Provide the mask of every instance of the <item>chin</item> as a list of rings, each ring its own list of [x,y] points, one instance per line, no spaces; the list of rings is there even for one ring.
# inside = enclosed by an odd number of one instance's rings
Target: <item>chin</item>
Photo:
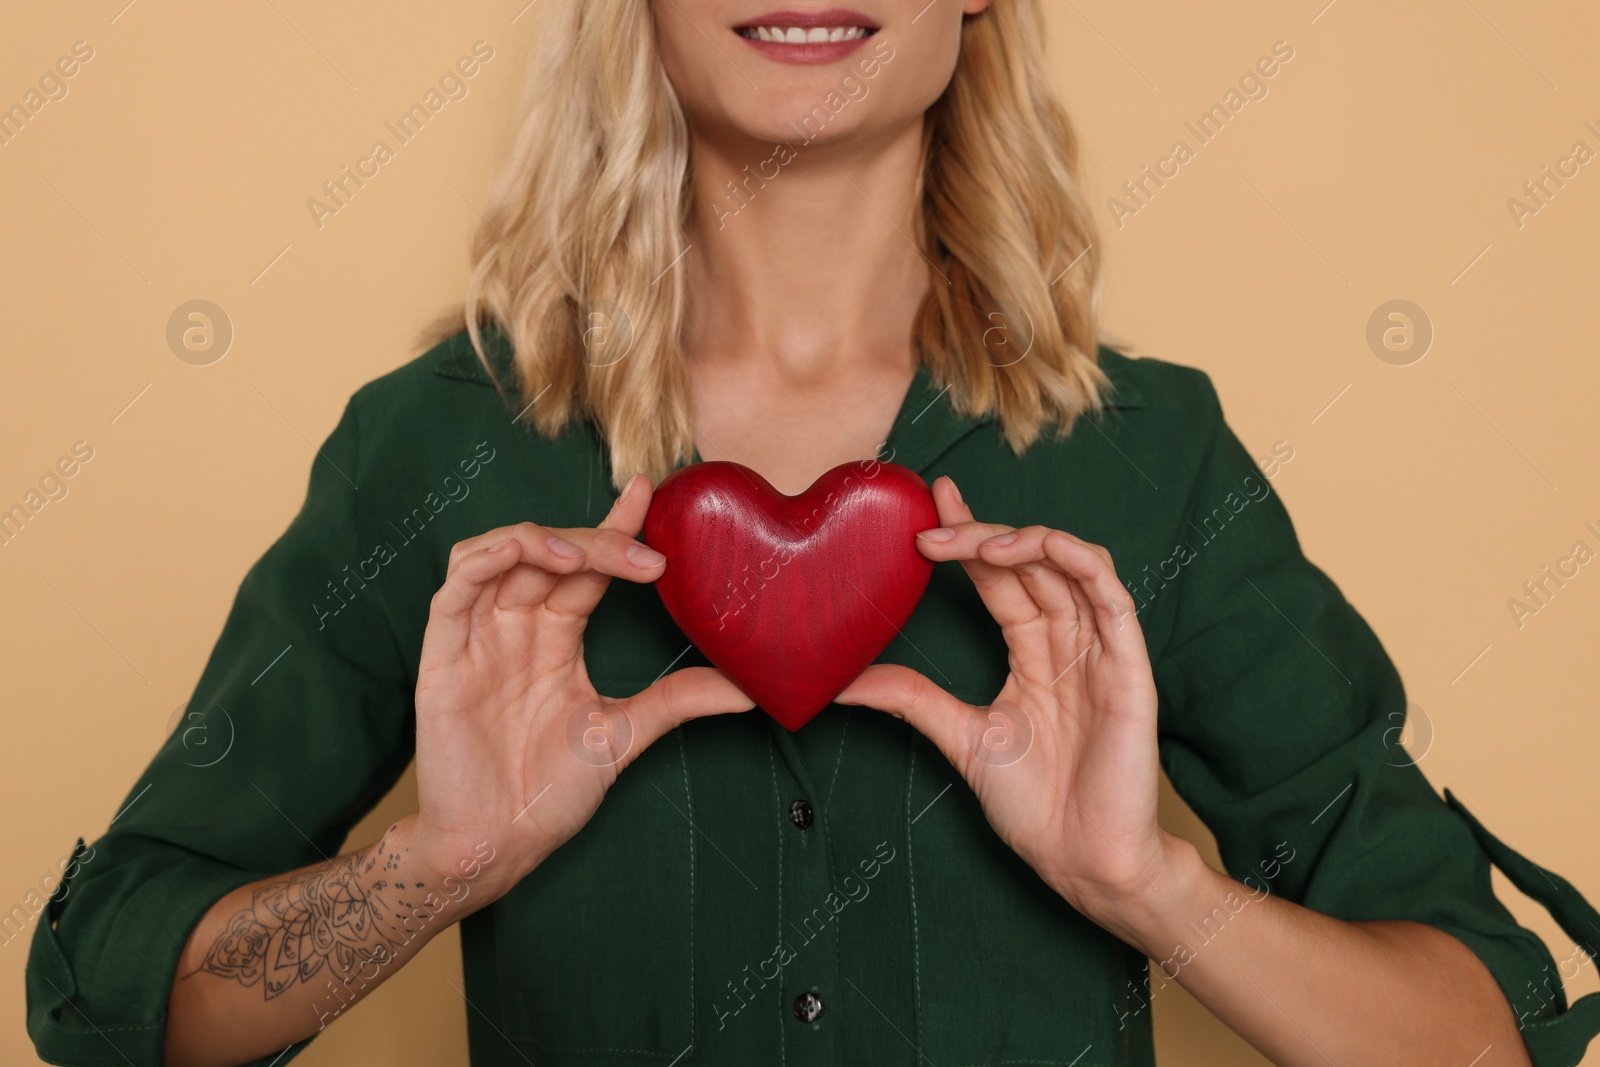
[[[862,114],[850,114],[850,106],[835,115],[824,107],[820,113],[814,110],[818,98],[814,95],[796,93],[764,106],[760,115],[744,117],[738,127],[745,138],[760,144],[786,143],[798,148],[802,145],[817,147],[840,142],[862,132],[867,127]]]
[[[886,39],[858,38],[860,46],[847,56],[824,64],[772,63],[766,72],[758,107],[746,96],[732,110],[736,125],[752,139],[811,145],[833,143],[882,123],[868,121],[870,115],[882,120],[889,98],[883,96],[884,71],[894,63],[895,50]]]

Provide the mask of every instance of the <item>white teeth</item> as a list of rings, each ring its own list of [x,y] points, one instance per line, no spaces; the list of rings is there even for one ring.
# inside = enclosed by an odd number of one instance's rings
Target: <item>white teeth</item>
[[[743,35],[777,43],[800,44],[848,41],[866,36],[867,30],[861,26],[837,27],[798,27],[762,26],[740,31]]]

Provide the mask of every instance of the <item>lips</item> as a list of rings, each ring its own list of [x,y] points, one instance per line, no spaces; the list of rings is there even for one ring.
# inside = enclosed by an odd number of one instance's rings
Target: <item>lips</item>
[[[839,8],[808,12],[785,10],[768,13],[734,27],[734,31],[758,51],[774,60],[796,63],[827,63],[842,58],[855,50],[880,28],[876,21],[858,12]]]
[[[869,32],[864,26],[819,26],[809,27],[773,25],[741,29],[741,36],[779,43],[794,44],[813,44],[838,42],[842,40],[853,40],[867,36]]]

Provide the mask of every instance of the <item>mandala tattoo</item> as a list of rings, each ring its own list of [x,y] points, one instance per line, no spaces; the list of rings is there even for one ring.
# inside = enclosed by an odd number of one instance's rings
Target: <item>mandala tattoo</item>
[[[344,979],[368,964],[387,964],[393,960],[401,942],[391,939],[391,923],[402,913],[389,907],[384,894],[406,888],[381,878],[365,886],[362,881],[375,871],[398,869],[400,857],[381,840],[376,845],[316,868],[264,885],[253,892],[250,906],[233,915],[194,973],[205,972],[232,979],[247,987],[261,984],[269,1001],[299,983],[308,983],[327,967],[334,978]]]

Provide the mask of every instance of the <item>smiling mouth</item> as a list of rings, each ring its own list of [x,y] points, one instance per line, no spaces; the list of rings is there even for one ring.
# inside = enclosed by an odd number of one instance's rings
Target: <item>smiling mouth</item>
[[[858,25],[820,26],[795,26],[774,25],[739,28],[736,32],[748,39],[783,44],[809,44],[834,43],[861,39],[872,35],[877,29]]]

